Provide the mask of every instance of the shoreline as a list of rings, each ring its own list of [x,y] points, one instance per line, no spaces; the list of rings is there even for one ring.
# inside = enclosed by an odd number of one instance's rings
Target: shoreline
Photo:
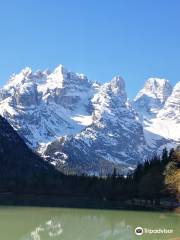
[[[82,197],[69,197],[65,196],[45,195],[23,194],[17,194],[8,192],[6,193],[0,193],[0,205],[3,206],[24,206],[31,207],[29,206],[36,207],[49,207],[72,208],[86,209],[113,210],[128,210],[149,211],[162,212],[167,211],[169,212],[180,211],[180,206],[172,206],[171,204],[164,206],[166,205],[155,206],[151,206],[144,204],[134,204],[130,203],[130,200],[122,201],[117,201],[103,200],[94,198]]]

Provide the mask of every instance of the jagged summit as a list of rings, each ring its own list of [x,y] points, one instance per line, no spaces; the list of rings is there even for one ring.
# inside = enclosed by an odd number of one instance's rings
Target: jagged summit
[[[173,89],[173,94],[177,96],[179,99],[180,97],[180,81],[177,83],[176,84]]]
[[[67,72],[67,71],[63,65],[61,64],[59,64],[54,70],[54,72],[63,72],[61,73],[66,72]]]
[[[145,84],[144,88],[140,91],[135,99],[133,104],[136,110],[141,118],[142,124],[144,127],[144,132],[146,139],[150,146],[154,146],[156,148],[161,150],[165,146],[169,148],[174,147],[179,143],[180,139],[180,123],[179,125],[180,119],[180,85],[178,82],[174,88],[172,88],[168,80],[162,79],[150,78]]]
[[[48,69],[43,71],[39,70],[33,72],[31,68],[30,67],[26,67],[21,70],[18,74],[13,74],[9,80],[6,85],[7,89],[9,87],[14,87],[17,85],[23,84],[27,82],[32,82],[38,84],[47,83],[45,84],[49,83],[49,88],[51,88],[50,84],[53,87],[61,88],[68,84],[72,84],[73,81],[79,82],[79,84],[82,84],[83,82],[87,84],[88,80],[86,76],[84,74],[76,73],[69,71],[62,65],[58,65],[53,71],[48,70]],[[39,81],[42,80],[44,81]]]
[[[176,144],[180,137],[179,135],[180,117],[179,111],[180,101],[180,82],[175,86],[173,90],[168,80],[156,78],[151,78],[146,81],[144,86],[131,104],[127,98],[125,87],[125,83],[122,77],[118,76],[113,77],[111,81],[107,83],[92,83],[84,74],[74,73],[60,65],[51,71],[47,70],[43,71],[39,70],[34,72],[29,68],[25,68],[18,74],[12,76],[10,80],[0,91],[0,114],[5,117],[13,127],[32,149],[39,152],[44,158],[60,169],[69,166],[73,167],[80,172],[85,172],[89,174],[97,174],[103,169],[104,173],[111,173],[114,166],[124,169],[134,166],[136,163],[152,156],[156,151],[164,146]]]
[[[8,88],[9,87],[10,87],[26,82],[30,80],[32,76],[32,69],[29,67],[25,67],[27,68],[24,68],[17,74],[14,73],[9,80],[5,86]]]
[[[25,68],[21,70],[21,73],[26,77],[30,75],[32,73],[32,69],[29,67],[25,67]]]
[[[115,76],[115,78],[114,76],[108,85],[109,88],[114,94],[119,95],[125,95],[125,83],[122,77],[118,76]]]
[[[37,150],[45,157],[57,166],[61,165],[68,159],[69,163],[78,156],[79,168],[85,158],[89,162],[92,156],[97,165],[93,168],[100,169],[103,161],[109,164],[116,163],[125,166],[130,166],[130,162],[136,163],[138,157],[138,153],[143,153],[142,160],[147,153],[147,147],[143,135],[143,129],[141,125],[137,120],[131,105],[128,104],[127,99],[124,80],[119,76],[115,76],[109,83],[99,84],[90,82],[85,75],[71,72],[60,65],[52,71],[39,71],[33,72],[29,69],[25,69],[18,74],[14,76],[10,86],[5,86],[0,92],[0,112],[18,132],[23,137],[30,147]],[[66,148],[62,150],[61,142]],[[86,172],[90,168],[84,166]],[[126,141],[130,143],[126,147]],[[53,147],[57,144],[59,147]]]
[[[146,95],[152,98],[160,100],[161,104],[162,103],[168,98],[172,91],[172,87],[169,82],[169,81],[165,79],[155,78],[149,78],[145,83],[144,87],[138,94],[135,99],[136,100],[143,95]]]
[[[111,115],[113,111],[111,110],[126,106],[127,101],[127,97],[125,89],[125,85],[124,81],[121,77],[117,76],[116,76],[108,83],[101,85],[98,91],[94,96],[91,101],[93,105],[93,110],[94,108],[93,115],[94,123],[96,123],[99,127],[102,123],[104,124],[106,119],[110,120],[109,116]],[[108,116],[107,118],[104,116]]]
[[[41,143],[45,143],[59,136],[73,134],[80,131],[85,126],[91,124],[91,112],[90,101],[95,91],[93,86],[84,75],[71,72],[67,70],[61,65],[60,65],[52,71],[39,71],[34,72],[29,68],[25,68],[18,74],[12,76],[10,80],[0,91],[0,113],[5,116],[15,129],[19,131],[21,135],[25,138],[30,145],[34,147]]]
[[[172,87],[168,80],[164,79],[156,78],[150,78],[145,82],[144,86],[139,92],[135,98],[133,104],[136,110],[139,112],[144,113],[142,114],[148,118],[148,117],[155,116],[157,113],[163,106],[168,97],[171,95],[172,91]]]
[[[159,113],[158,116],[159,117],[163,119],[170,119],[177,122],[178,125],[180,121],[180,82],[178,82],[174,87],[171,95],[167,100],[164,106]]]
[[[105,83],[99,86],[99,88],[97,92],[94,96],[92,100],[93,105],[95,110],[99,108],[102,113],[105,109],[110,109],[111,107],[114,103],[117,104],[117,107],[121,105],[124,105],[127,101],[127,97],[125,89],[125,84],[124,79],[118,76],[116,76],[112,78],[112,79],[109,83]]]

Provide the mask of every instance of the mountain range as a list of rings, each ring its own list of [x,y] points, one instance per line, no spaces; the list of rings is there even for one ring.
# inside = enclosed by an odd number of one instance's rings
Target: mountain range
[[[31,149],[36,152],[58,169],[65,172],[71,173],[104,174],[111,173],[115,166],[120,173],[126,172],[136,166],[137,162],[150,158],[155,154],[159,154],[164,147],[170,148],[174,147],[180,143],[180,81],[173,88],[167,79],[151,78],[146,81],[143,87],[131,102],[127,97],[124,80],[120,77],[116,75],[109,83],[101,83],[90,81],[85,75],[71,72],[67,70],[61,65],[60,65],[52,71],[38,71],[34,72],[29,68],[23,69],[20,73],[12,75],[9,80],[0,91],[0,113],[9,123]]]

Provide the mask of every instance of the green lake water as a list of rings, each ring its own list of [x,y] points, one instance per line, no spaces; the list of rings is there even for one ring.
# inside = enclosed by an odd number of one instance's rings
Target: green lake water
[[[139,211],[97,210],[77,209],[55,208],[24,207],[0,207],[0,240],[124,240],[145,239],[149,240],[152,239],[156,240],[167,239],[180,239],[180,217],[178,214],[170,213],[144,212]],[[169,229],[173,231],[173,233],[163,234],[146,233],[141,236],[136,236],[134,232],[135,228],[139,226],[148,229]]]

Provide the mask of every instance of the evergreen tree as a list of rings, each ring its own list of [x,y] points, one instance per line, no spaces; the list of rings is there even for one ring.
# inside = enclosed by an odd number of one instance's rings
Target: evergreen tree
[[[168,153],[167,148],[164,148],[162,154],[162,164],[165,165],[169,162],[169,157]]]
[[[167,187],[167,188],[170,192],[172,194],[176,197],[179,202],[180,200],[180,148],[177,148],[174,152],[174,149],[171,153],[170,158],[171,158],[169,163],[166,168],[165,173],[165,183]]]

